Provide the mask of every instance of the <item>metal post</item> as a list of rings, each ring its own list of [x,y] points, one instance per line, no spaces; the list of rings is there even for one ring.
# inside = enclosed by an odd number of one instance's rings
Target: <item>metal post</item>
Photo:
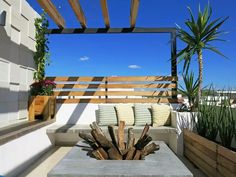
[[[2,13],[0,15],[0,26],[5,26],[6,22],[6,11],[2,11]]]
[[[176,37],[177,39],[176,31],[173,31],[171,34],[171,75],[177,77],[177,42]],[[176,88],[173,88],[172,90],[173,94],[175,92],[177,92],[178,82],[176,81],[172,81],[172,83],[176,84]],[[173,95],[172,98],[177,99],[177,95]]]

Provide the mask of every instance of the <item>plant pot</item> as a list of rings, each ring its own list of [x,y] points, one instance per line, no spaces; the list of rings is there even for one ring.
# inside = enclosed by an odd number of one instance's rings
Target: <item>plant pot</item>
[[[204,172],[207,176],[212,177],[235,177],[236,171],[236,154],[235,152],[220,145],[201,136],[197,134],[186,129],[184,131],[184,155],[193,163]]]
[[[49,120],[55,117],[56,109],[56,98],[53,96],[43,96],[40,95],[36,96],[31,96],[29,100],[29,121],[33,121],[35,120],[35,116],[41,115],[43,116],[43,120]]]

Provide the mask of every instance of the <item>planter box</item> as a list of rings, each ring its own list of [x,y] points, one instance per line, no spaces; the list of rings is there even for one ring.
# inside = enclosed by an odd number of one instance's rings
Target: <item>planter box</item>
[[[35,120],[35,116],[41,115],[43,116],[43,120],[49,120],[55,117],[56,111],[56,98],[53,96],[31,96],[29,102],[29,121],[33,121]]]
[[[236,152],[234,152],[224,147],[199,135],[188,130],[184,130],[184,155],[192,162],[202,170],[207,176],[212,177],[235,177],[236,171]]]

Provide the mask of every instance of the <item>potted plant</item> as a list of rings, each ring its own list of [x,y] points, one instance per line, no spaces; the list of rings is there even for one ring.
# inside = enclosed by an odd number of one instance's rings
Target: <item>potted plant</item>
[[[45,68],[49,63],[49,54],[48,39],[46,33],[46,31],[49,25],[45,12],[41,15],[41,18],[36,18],[35,21],[35,25],[36,33],[35,37],[36,43],[36,51],[34,54],[34,59],[36,67],[36,71],[34,73],[34,78],[35,82],[34,83],[30,85],[30,91],[31,95],[29,101],[29,120],[31,121],[35,120],[35,115],[42,115],[44,120],[47,120],[52,118],[55,114],[55,98],[53,95],[53,88],[55,88],[55,83],[49,80],[44,80],[45,74]]]
[[[53,81],[47,80],[40,80],[42,81],[33,82],[35,83],[31,84],[30,89],[31,95],[29,103],[29,119],[30,121],[34,121],[35,120],[35,116],[40,115],[42,115],[43,116],[43,120],[48,120],[54,117],[55,116],[56,100],[54,96],[53,95],[53,89],[55,88],[55,84]]]

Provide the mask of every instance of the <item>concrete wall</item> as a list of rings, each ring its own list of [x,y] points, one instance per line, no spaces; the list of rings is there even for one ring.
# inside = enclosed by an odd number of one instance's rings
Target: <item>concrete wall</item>
[[[6,177],[16,177],[18,176],[34,162],[44,153],[48,151],[50,148],[54,146],[54,140],[51,138],[49,138],[46,132],[46,129],[52,126],[53,124],[46,126],[30,133],[0,146],[0,176],[2,175]]]
[[[7,12],[6,19],[6,26],[0,26],[0,124],[11,121],[27,118],[27,105],[29,85],[32,83],[33,79],[34,66],[33,53],[35,50],[35,35],[34,18],[39,17],[39,16],[28,3],[24,0],[0,0],[0,14],[3,10]]]

